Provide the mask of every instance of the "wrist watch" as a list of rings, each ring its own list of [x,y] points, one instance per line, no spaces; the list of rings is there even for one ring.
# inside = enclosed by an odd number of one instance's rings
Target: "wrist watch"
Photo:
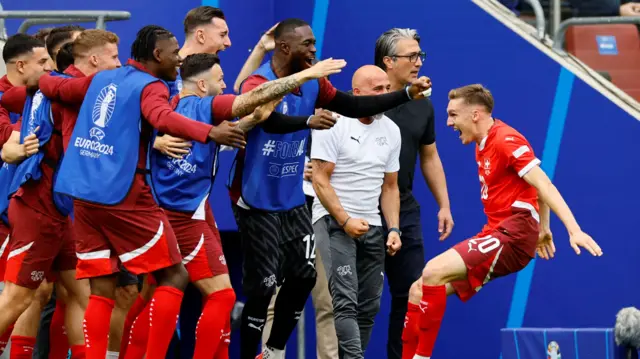
[[[402,234],[401,230],[395,227],[391,227],[393,228],[389,228],[389,233],[392,232],[396,232],[400,237]]]

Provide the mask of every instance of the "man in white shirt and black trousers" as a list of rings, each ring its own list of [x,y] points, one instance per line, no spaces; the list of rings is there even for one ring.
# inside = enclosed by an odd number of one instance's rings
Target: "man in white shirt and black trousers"
[[[400,249],[399,220],[400,199],[397,181],[401,143],[400,129],[393,121],[382,115],[357,119],[339,118],[335,126],[329,130],[312,132],[311,158],[313,163],[313,184],[317,197],[313,205],[313,219],[316,244],[327,275],[332,299],[335,325],[341,359],[363,358],[372,330],[375,316],[379,310],[384,278],[385,247],[391,255]],[[354,95],[377,95],[389,92],[390,84],[387,74],[378,67],[367,65],[357,70],[352,79]],[[383,230],[379,207],[389,226],[388,233]]]

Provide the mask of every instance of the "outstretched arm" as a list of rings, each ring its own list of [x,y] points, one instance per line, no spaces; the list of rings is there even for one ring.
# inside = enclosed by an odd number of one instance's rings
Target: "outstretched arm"
[[[575,234],[581,232],[581,229],[572,213],[570,209],[557,189],[543,170],[539,166],[535,166],[523,176],[523,179],[537,189],[539,198],[562,220],[570,236]]]
[[[194,140],[203,143],[208,141],[210,131],[213,126],[189,119],[173,111],[169,103],[169,92],[166,86],[159,82],[155,82],[146,86],[142,92],[141,101],[141,111],[144,118],[155,128],[162,132],[188,140]]]
[[[596,242],[587,234],[582,231],[568,206],[558,191],[549,178],[539,166],[540,162],[535,156],[530,145],[522,135],[516,132],[511,131],[501,132],[496,133],[496,139],[501,143],[499,149],[508,161],[508,165],[521,177],[528,183],[536,189],[540,200],[545,203],[561,220],[564,224],[570,236],[570,243],[576,254],[580,254],[580,246],[586,249],[593,255],[598,256],[602,255],[602,251]],[[550,241],[550,236],[546,239],[540,237],[540,240]],[[544,205],[541,209],[545,210]]]
[[[259,68],[266,54],[274,49],[275,43],[273,33],[278,24],[276,23],[264,34],[256,45],[240,71],[234,85],[234,92],[239,93],[242,82],[250,76],[255,70]]]
[[[602,251],[598,244],[587,234],[582,231],[571,211],[563,198],[555,186],[541,168],[536,165],[526,173],[522,178],[534,187],[535,187],[541,200],[548,205],[551,210],[560,218],[569,233],[571,246],[577,254],[580,254],[579,246],[587,249],[593,256],[602,256]]]
[[[258,106],[274,100],[287,94],[308,81],[325,77],[332,74],[339,73],[346,64],[343,60],[326,59],[307,69],[286,77],[264,83],[248,92],[236,97],[232,106],[231,117],[243,117],[252,112]]]
[[[44,74],[39,81],[39,87],[43,94],[51,100],[58,101],[68,104],[81,104],[87,92],[93,78],[95,74],[87,77],[75,78],[64,78],[57,76],[53,76],[49,74]]]
[[[329,81],[325,79],[321,80],[321,88],[316,107],[325,109],[336,112],[344,116],[355,118],[367,117],[382,113],[405,103],[413,99],[424,98],[423,92],[432,86],[429,78],[423,77],[410,86],[405,88],[388,94],[371,96],[355,96],[341,91],[337,91]]]

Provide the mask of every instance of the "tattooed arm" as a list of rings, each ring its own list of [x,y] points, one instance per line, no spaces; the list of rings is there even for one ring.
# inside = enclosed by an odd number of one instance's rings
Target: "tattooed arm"
[[[245,117],[238,122],[238,126],[245,134],[254,127],[259,124],[265,121],[271,115],[275,108],[280,102],[281,98],[277,99],[256,108],[251,115]]]
[[[339,72],[347,64],[342,60],[335,60],[329,59],[320,62],[307,69],[286,77],[264,83],[248,92],[236,97],[233,103],[231,113],[233,117],[243,117],[249,114],[258,106],[274,100],[283,96],[310,80],[321,78]]]

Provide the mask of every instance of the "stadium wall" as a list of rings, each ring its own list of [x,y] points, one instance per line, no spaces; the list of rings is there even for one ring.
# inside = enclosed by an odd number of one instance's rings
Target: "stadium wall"
[[[470,83],[481,83],[491,89],[496,99],[495,116],[509,123],[528,137],[543,165],[571,206],[583,229],[600,242],[605,255],[597,260],[584,253],[577,257],[569,247],[567,233],[557,217],[552,220],[557,250],[557,257],[551,262],[533,262],[520,275],[494,281],[466,305],[454,298],[450,301],[435,353],[437,357],[467,357],[495,359],[500,355],[499,329],[505,327],[611,327],[618,309],[627,306],[639,306],[640,287],[632,284],[640,246],[634,227],[640,195],[637,187],[640,123],[581,80],[469,1],[461,0],[440,1],[399,0],[393,3],[364,1],[220,0],[207,3],[221,6],[227,14],[233,46],[221,56],[229,88],[260,33],[276,21],[293,16],[312,22],[322,57],[344,58],[349,62],[344,72],[332,78],[332,82],[343,91],[349,88],[351,73],[360,66],[372,62],[374,42],[378,35],[390,27],[411,27],[419,29],[427,58],[422,73],[431,77],[434,84],[433,101],[437,117],[437,144],[445,169],[456,227],[450,239],[441,243],[437,242],[436,206],[420,174],[416,176],[415,195],[421,203],[427,260],[453,244],[478,232],[485,220],[481,207],[473,146],[461,146],[456,134],[445,126],[448,89]],[[167,27],[183,40],[181,21],[188,9],[201,4],[196,0],[176,2],[111,0],[107,9],[131,11],[132,20],[107,25],[122,38],[120,50],[124,61],[136,32],[141,26],[152,23]],[[232,154],[226,153],[223,157],[212,201],[218,224],[223,231],[236,230],[224,186]],[[62,2],[3,0],[6,10],[40,10],[105,9],[106,3],[80,0],[67,0]],[[384,358],[389,298],[386,291],[366,357]],[[312,309],[310,305],[307,314],[307,358],[315,357]],[[287,357],[295,358],[295,339],[291,340]],[[7,21],[9,33],[16,32],[17,21]]]

